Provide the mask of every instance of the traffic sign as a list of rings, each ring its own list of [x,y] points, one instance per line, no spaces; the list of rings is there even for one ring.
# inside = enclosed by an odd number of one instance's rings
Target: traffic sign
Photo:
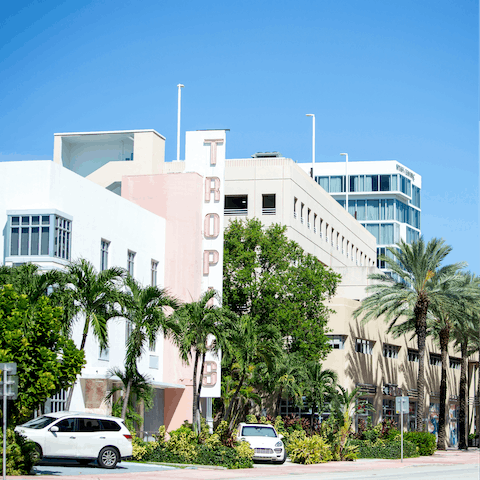
[[[409,397],[407,396],[401,396],[395,398],[396,402],[395,404],[396,414],[400,414],[409,413]]]
[[[17,399],[18,393],[18,377],[15,375],[10,376],[9,374],[6,384],[6,395],[7,399],[13,400]],[[0,398],[3,398],[3,378],[1,382],[0,380]]]
[[[7,371],[9,376],[11,375],[15,375],[17,372],[17,364],[12,362],[10,363],[0,363],[0,370],[4,371],[5,370]]]

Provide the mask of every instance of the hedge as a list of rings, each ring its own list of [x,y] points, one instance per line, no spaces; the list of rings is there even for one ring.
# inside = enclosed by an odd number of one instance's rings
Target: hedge
[[[436,442],[436,437],[434,434],[426,432],[406,432],[404,435],[404,439],[415,444],[419,450],[419,455],[423,456],[427,456],[432,455],[436,450],[437,440]]]
[[[351,440],[351,445],[358,445],[358,458],[372,458],[395,459],[401,458],[401,442],[397,440],[383,443],[370,444],[372,443],[359,440]],[[418,457],[419,455],[417,447],[414,443],[404,440],[403,453],[404,458],[413,457]]]

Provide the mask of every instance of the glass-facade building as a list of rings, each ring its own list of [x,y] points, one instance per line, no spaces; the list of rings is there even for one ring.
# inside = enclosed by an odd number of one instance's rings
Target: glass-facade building
[[[396,161],[361,162],[329,162],[310,164],[301,165],[315,180],[322,187],[328,192],[345,208],[346,197],[348,192],[348,212],[353,216],[377,239],[377,255],[390,253],[386,250],[386,246],[394,246],[402,239],[408,243],[417,240],[421,234],[421,176]],[[383,262],[377,260],[377,267],[386,268]]]

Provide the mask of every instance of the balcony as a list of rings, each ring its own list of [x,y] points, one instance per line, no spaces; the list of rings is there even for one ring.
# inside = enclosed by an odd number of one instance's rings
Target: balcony
[[[262,215],[275,215],[276,213],[276,208],[274,207],[263,207],[262,210]],[[294,216],[296,215],[295,213]]]

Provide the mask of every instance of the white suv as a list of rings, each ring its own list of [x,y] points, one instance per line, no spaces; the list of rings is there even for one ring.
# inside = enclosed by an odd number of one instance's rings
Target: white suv
[[[282,441],[283,435],[279,435],[273,426],[264,424],[252,424],[240,423],[238,429],[237,441],[245,441],[249,443],[254,452],[253,460],[264,460],[271,461],[275,463],[283,464],[286,459],[286,452],[285,447]]]
[[[35,443],[39,458],[45,457],[74,459],[84,465],[96,460],[102,468],[114,468],[118,462],[132,455],[132,437],[123,420],[119,418],[88,413],[68,412],[55,412],[36,418],[14,429]]]

